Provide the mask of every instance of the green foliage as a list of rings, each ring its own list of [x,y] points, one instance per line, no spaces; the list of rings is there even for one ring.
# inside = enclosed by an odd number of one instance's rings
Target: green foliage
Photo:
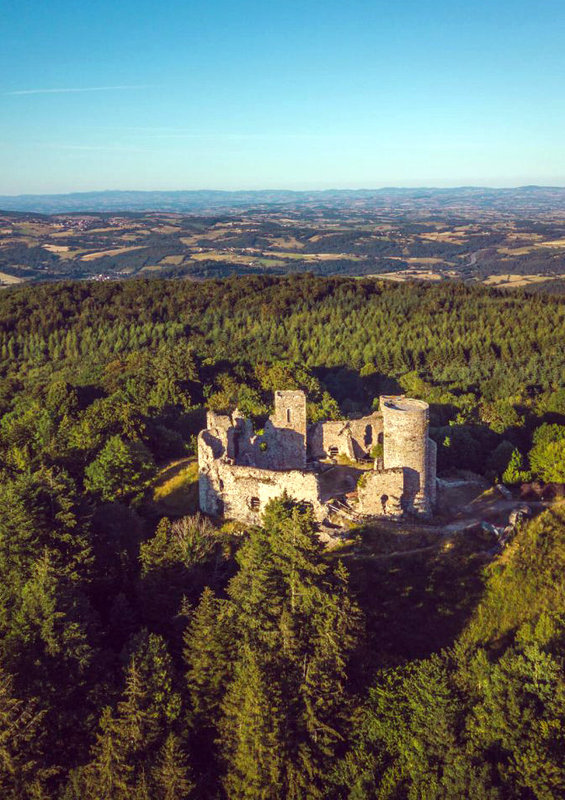
[[[191,773],[186,756],[181,747],[178,738],[171,732],[167,737],[161,749],[152,774],[157,793],[155,797],[159,800],[187,800],[194,785],[190,779]]]
[[[239,643],[233,676],[227,687],[223,702],[220,727],[226,771],[223,783],[228,797],[255,797],[259,791],[266,797],[322,797],[325,777],[347,724],[345,688],[347,662],[359,634],[359,612],[348,592],[346,571],[341,567],[328,574],[308,511],[302,512],[284,497],[269,504],[264,514],[263,527],[253,532],[238,554],[240,570],[230,583],[229,594],[233,604]],[[285,723],[291,717],[293,721],[292,734]]]
[[[41,767],[42,748],[44,744],[41,728],[43,713],[37,710],[37,703],[32,701],[27,703],[14,697],[12,678],[0,669],[0,792],[2,797],[23,800],[45,797],[45,782],[50,776],[49,771]]]
[[[384,447],[382,443],[378,443],[373,445],[370,451],[370,458],[374,460],[378,459],[383,457],[384,451]]]
[[[488,463],[489,468],[496,478],[500,477],[509,465],[515,449],[513,444],[504,438],[491,454]]]
[[[534,445],[529,453],[529,460],[532,471],[543,480],[547,482],[565,482],[565,425],[551,425],[545,424],[536,429],[533,438]]]
[[[209,521],[200,515],[192,517],[183,517],[173,522],[166,518],[159,522],[154,536],[141,544],[139,558],[141,568],[138,587],[139,605],[147,621],[161,631],[166,621],[170,621],[178,610],[184,595],[194,598],[206,582],[209,563],[214,559],[217,569],[221,568],[221,539]]]
[[[565,510],[561,504],[545,512],[527,526],[508,547],[502,562],[496,561],[488,568],[488,580],[484,597],[466,631],[463,640],[478,644],[500,640],[526,623],[535,621],[542,613],[561,615],[565,613]]]
[[[565,681],[563,676],[564,628],[563,560],[565,551],[565,517],[562,507],[546,513],[520,531],[504,557],[489,567],[484,598],[452,651],[379,673],[365,703],[357,709],[350,750],[334,769],[332,780],[338,797],[360,800],[372,798],[443,798],[476,797],[494,799],[509,797],[555,798],[565,791],[564,755]]]
[[[89,464],[85,471],[85,488],[92,493],[98,493],[103,500],[110,501],[125,499],[140,498],[155,474],[155,466],[150,453],[144,445],[138,442],[124,441],[120,436],[111,436],[106,443],[94,461]]]
[[[428,400],[441,469],[464,468],[521,481],[527,468],[543,480],[562,480],[565,405],[562,385],[565,308],[562,299],[530,297],[453,284],[430,286],[301,276],[252,276],[221,281],[142,281],[25,286],[0,292],[0,795],[32,800],[286,798],[551,798],[563,795],[564,517],[559,505],[524,528],[504,553],[485,568],[485,592],[477,575],[485,563],[473,533],[460,538],[450,551],[379,560],[345,549],[352,576],[320,546],[310,514],[283,497],[269,506],[260,527],[233,536],[147,492],[159,463],[194,453],[195,436],[204,425],[204,404],[221,411],[238,408],[263,426],[275,389],[305,389],[309,421],[366,413],[379,394],[405,391]],[[366,641],[358,603],[368,615]],[[462,634],[463,617],[478,603]],[[160,473],[175,477],[177,463]],[[339,234],[327,246],[344,246]]]
[[[524,459],[519,450],[515,448],[512,452],[506,468],[502,474],[502,478],[503,482],[509,485],[515,485],[528,480],[530,476],[527,471],[526,473]]]

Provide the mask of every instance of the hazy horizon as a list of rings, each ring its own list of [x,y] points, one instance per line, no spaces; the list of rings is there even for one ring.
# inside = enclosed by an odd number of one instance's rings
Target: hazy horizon
[[[242,193],[270,193],[287,192],[291,193],[342,192],[378,192],[404,190],[409,191],[490,190],[495,191],[537,189],[565,189],[565,179],[563,183],[545,184],[526,183],[522,184],[505,185],[483,183],[471,184],[449,184],[444,185],[418,184],[392,184],[377,186],[329,186],[324,188],[308,187],[302,187],[294,188],[282,186],[264,187],[266,186],[229,188],[219,187],[183,188],[174,189],[170,188],[139,189],[131,188],[115,188],[72,190],[57,192],[36,192],[2,193],[0,197],[11,197],[58,196],[88,194],[137,193],[171,194],[176,193],[229,193],[233,194]]]

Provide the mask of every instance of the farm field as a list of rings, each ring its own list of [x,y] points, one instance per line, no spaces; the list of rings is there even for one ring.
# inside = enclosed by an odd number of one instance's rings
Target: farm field
[[[192,208],[179,202],[179,210],[155,211],[136,210],[42,213],[35,211],[0,211],[0,286],[24,281],[73,279],[118,280],[134,277],[165,277],[198,280],[241,274],[309,272],[320,275],[376,276],[397,281],[416,280],[434,281],[455,279],[501,288],[526,288],[530,290],[562,291],[565,280],[565,194],[564,190],[517,190],[509,197],[502,192],[482,195],[479,190],[454,190],[448,199],[437,190],[387,195],[365,193],[282,195],[280,199],[264,198],[262,193],[242,204],[228,198],[220,208],[211,201]]]

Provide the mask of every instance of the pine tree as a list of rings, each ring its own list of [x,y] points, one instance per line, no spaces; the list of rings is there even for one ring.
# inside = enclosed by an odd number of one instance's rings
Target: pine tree
[[[155,466],[151,455],[145,446],[138,442],[125,441],[119,436],[112,436],[106,443],[104,447],[95,460],[91,462],[85,471],[85,486],[89,492],[99,493],[103,500],[112,501],[118,499],[128,499],[140,497],[145,490],[155,471]]]
[[[309,512],[302,511],[286,496],[268,504],[261,529],[254,530],[238,554],[240,571],[231,581],[228,592],[233,604],[237,638],[233,679],[229,685],[222,706],[220,749],[226,764],[225,786],[230,797],[248,791],[262,797],[283,796],[294,799],[322,797],[324,777],[345,728],[346,713],[345,690],[346,661],[357,639],[359,612],[348,593],[346,572],[340,567],[332,575],[323,561],[321,547]],[[249,685],[253,685],[257,700],[255,707],[247,694]],[[271,783],[275,774],[278,787]],[[284,753],[282,764],[278,759]]]
[[[221,724],[221,756],[227,766],[223,782],[227,797],[231,800],[277,800],[284,795],[283,775],[285,760],[285,743],[282,735],[283,717],[275,673],[271,676],[259,657],[246,647],[236,666],[234,678],[223,701],[223,716]]]
[[[38,710],[36,703],[23,701],[15,698],[13,692],[13,679],[0,668],[0,796],[17,800],[34,796],[39,798],[43,796],[42,785],[50,772],[41,766],[41,759],[42,719],[45,713]]]
[[[530,475],[524,470],[524,460],[522,455],[518,449],[514,449],[507,466],[502,476],[504,483],[514,485],[529,479]]]
[[[91,762],[84,770],[82,774],[82,789],[87,800],[129,800],[133,791],[133,768],[128,759],[130,746],[128,739],[129,732],[125,733],[119,721],[113,716],[110,708],[104,708],[100,722],[100,731],[97,736],[97,740],[93,750],[93,758]]]
[[[156,764],[152,771],[152,777],[156,787],[158,800],[186,800],[194,785],[190,778],[190,770],[187,759],[175,734],[171,732],[167,737],[158,755]]]
[[[193,613],[184,635],[184,659],[188,667],[186,678],[191,704],[191,713],[199,720],[199,724],[206,726],[216,715],[231,668],[230,650],[236,645],[236,636],[232,626],[233,616],[226,601],[218,599],[210,588],[206,588],[201,597],[199,604]]]

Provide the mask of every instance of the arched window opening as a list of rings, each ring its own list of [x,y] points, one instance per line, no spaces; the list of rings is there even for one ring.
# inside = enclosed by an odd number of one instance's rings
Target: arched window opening
[[[329,449],[329,453],[330,457],[334,458],[338,456],[339,451],[337,446],[331,446]]]
[[[291,410],[289,409],[286,410],[287,423],[290,423],[291,421]]]
[[[382,432],[380,432],[377,438],[378,444],[382,445],[384,442],[384,433]]]
[[[257,512],[260,510],[260,501],[258,497],[251,497],[249,500],[249,506],[252,511]]]
[[[373,439],[373,432],[372,425],[368,424],[365,429],[365,433],[364,440],[365,446],[369,447],[372,443]]]

